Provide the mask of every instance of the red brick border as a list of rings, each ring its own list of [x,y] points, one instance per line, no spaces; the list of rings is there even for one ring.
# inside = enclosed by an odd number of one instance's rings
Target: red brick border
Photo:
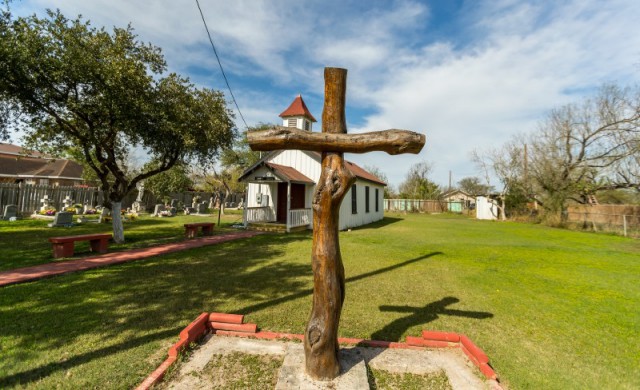
[[[293,340],[303,340],[304,336],[300,334],[282,333],[267,331],[259,331],[256,324],[244,323],[244,315],[221,313],[205,313],[201,314],[180,333],[179,341],[169,348],[168,358],[139,385],[135,390],[147,390],[161,381],[169,368],[174,364],[181,352],[190,344],[210,332],[217,335],[272,340],[276,339]],[[406,343],[362,339],[356,338],[337,338],[340,344],[385,348],[415,349],[432,348],[460,348],[469,359],[481,372],[486,378],[493,381],[493,389],[501,389],[496,373],[490,365],[488,356],[465,335],[451,332],[429,331],[424,330],[421,337],[407,336]]]

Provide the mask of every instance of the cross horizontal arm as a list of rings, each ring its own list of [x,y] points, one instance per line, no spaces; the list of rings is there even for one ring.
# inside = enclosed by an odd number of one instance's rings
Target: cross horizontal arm
[[[425,143],[425,135],[411,131],[394,129],[356,134],[330,133],[317,133],[291,128],[278,126],[272,129],[248,132],[247,136],[249,145],[253,151],[266,151],[286,149],[293,149],[323,152],[364,153],[374,151],[383,151],[392,155],[406,153],[419,153]]]

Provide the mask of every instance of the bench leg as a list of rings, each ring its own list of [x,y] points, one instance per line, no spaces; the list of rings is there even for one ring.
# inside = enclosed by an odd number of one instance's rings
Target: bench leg
[[[187,239],[190,239],[195,238],[195,237],[197,233],[197,228],[191,227],[186,227],[185,234]]]
[[[67,242],[65,243],[54,243],[53,246],[53,257],[56,258],[68,257],[72,257],[74,253],[74,242]]]
[[[99,253],[106,253],[108,249],[108,240],[106,239],[98,239],[96,240],[90,240],[90,243],[91,251]]]
[[[203,235],[208,236],[214,235],[213,234],[213,226],[204,226],[202,227]]]

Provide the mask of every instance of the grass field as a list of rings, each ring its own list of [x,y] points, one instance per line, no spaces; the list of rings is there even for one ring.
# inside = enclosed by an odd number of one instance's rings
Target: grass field
[[[478,221],[456,216],[388,215],[383,222],[340,234],[346,274],[346,299],[340,326],[340,336],[395,340],[430,329],[465,333],[489,354],[492,364],[507,387],[517,389],[640,388],[640,241],[618,237],[560,230],[534,225]],[[288,235],[268,235],[30,283],[0,288],[0,388],[23,386],[29,388],[133,388],[162,361],[181,328],[205,310],[247,314],[247,320],[269,330],[303,333],[310,307],[312,282],[310,259],[311,234],[301,233]],[[15,224],[0,224],[0,263],[21,264],[21,251],[27,251],[24,262],[37,263],[50,259],[50,246],[39,244],[52,230],[24,223],[29,235]],[[125,227],[130,246],[181,238],[183,217],[139,222]]]

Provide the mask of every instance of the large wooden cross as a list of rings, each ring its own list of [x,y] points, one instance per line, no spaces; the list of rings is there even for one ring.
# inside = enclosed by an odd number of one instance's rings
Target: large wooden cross
[[[339,244],[339,211],[342,200],[355,181],[355,176],[345,167],[343,152],[362,153],[373,151],[384,151],[390,154],[418,153],[425,144],[425,136],[418,133],[396,129],[360,134],[347,134],[345,111],[346,83],[347,70],[339,68],[325,68],[325,97],[322,118],[322,134],[279,126],[273,129],[248,132],[248,143],[254,151],[264,151],[291,149],[322,152],[321,173],[312,202],[313,220],[312,265],[314,278],[313,301],[311,313],[305,333],[304,342],[306,373],[316,380],[331,380],[341,373],[338,358],[338,326],[345,295],[345,279]]]

